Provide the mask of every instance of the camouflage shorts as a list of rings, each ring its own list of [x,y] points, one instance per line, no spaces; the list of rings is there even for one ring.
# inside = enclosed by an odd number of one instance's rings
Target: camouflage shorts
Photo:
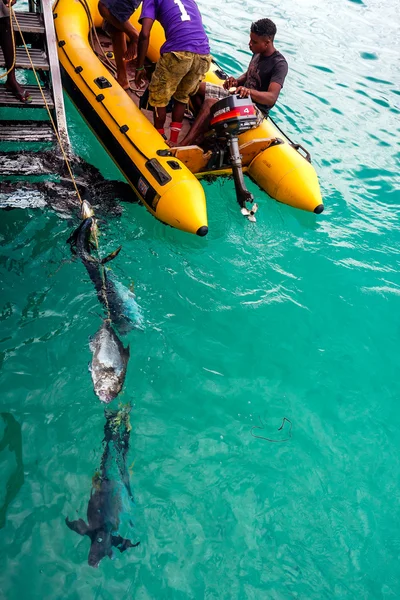
[[[219,85],[206,82],[205,87],[205,98],[207,99],[209,98],[219,100],[227,97],[231,94],[221,86]]]
[[[211,62],[211,55],[201,55],[190,52],[167,52],[161,56],[153,73],[149,87],[149,102],[152,106],[159,107],[166,107],[172,97],[177,101],[185,104],[189,102],[189,97],[195,94],[209,69]]]

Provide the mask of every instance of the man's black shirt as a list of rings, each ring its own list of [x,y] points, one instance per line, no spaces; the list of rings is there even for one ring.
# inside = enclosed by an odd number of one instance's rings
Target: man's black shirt
[[[272,55],[265,57],[260,54],[255,54],[250,62],[244,87],[264,92],[268,91],[269,86],[271,82],[275,82],[283,86],[288,70],[288,65],[286,60],[282,54],[276,50]],[[266,117],[271,107],[271,106],[255,103]]]

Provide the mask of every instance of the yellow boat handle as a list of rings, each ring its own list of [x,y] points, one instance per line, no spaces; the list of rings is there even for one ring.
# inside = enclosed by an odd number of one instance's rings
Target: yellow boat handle
[[[296,143],[291,143],[290,145],[296,150],[300,153],[299,150],[301,150],[303,151],[305,155],[305,159],[310,163],[311,163],[311,156],[309,152],[300,144]]]

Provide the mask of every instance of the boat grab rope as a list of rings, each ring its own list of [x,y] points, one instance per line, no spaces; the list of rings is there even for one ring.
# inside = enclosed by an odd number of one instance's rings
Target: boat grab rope
[[[11,31],[13,31],[12,24],[12,18],[14,18],[32,69],[52,126],[65,162],[76,193],[81,206],[82,208],[83,202],[74,175],[72,171],[70,161],[64,148],[64,145],[61,139],[56,126],[40,82],[28,48],[15,13],[12,7],[10,7],[10,19]],[[92,231],[101,271],[102,281],[102,290],[105,302],[107,313],[107,319],[111,321],[111,314],[107,294],[105,268],[100,259],[100,255],[97,231],[97,224],[95,220],[95,226]],[[14,56],[14,65],[16,52],[15,45],[15,39],[13,34]]]
[[[102,44],[97,32],[90,10],[90,8],[87,3],[87,0],[79,0],[83,7],[86,13],[88,19],[89,25],[89,35],[90,45],[92,49],[95,54],[106,68],[111,71],[115,78],[117,71],[114,63],[110,59],[107,52],[103,48]],[[139,94],[142,90],[138,88],[130,88],[139,98],[141,94]],[[96,48],[100,49],[101,53],[96,49]],[[95,42],[95,40],[97,43],[97,48]]]
[[[78,72],[79,76],[93,96],[97,96],[96,92],[92,88],[86,80],[82,75],[81,71],[76,71],[77,67],[72,61],[70,57],[66,51],[64,44],[61,47],[64,54],[69,63],[75,72]],[[148,156],[148,154],[137,145],[129,135],[125,131],[124,135],[133,148],[146,160],[151,160],[152,156]],[[101,102],[103,107],[120,131],[121,129],[121,125],[116,119],[113,113],[108,109],[106,105]],[[88,5],[87,4],[85,9],[85,4],[86,0],[77,0],[83,7],[88,17],[89,25],[93,22]],[[55,11],[58,4],[58,0],[57,0],[54,6],[53,11]],[[59,45],[60,45],[60,41],[58,39],[58,35],[56,30],[56,34]],[[100,60],[99,58],[100,63],[104,65]]]

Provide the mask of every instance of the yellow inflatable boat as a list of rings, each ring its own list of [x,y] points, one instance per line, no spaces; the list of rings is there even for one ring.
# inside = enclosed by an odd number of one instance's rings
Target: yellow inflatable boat
[[[210,151],[206,152],[198,146],[193,146],[170,149],[152,124],[152,112],[139,109],[140,90],[123,90],[113,77],[115,70],[111,42],[101,29],[102,19],[97,8],[98,0],[57,0],[53,10],[64,86],[70,97],[144,205],[157,219],[173,227],[202,236],[208,233],[206,202],[203,188],[199,181],[202,177],[232,174],[230,164],[210,160]],[[270,120],[264,119],[260,125],[239,135],[239,148],[242,159],[243,171],[274,199],[297,208],[321,214],[323,206],[316,172],[308,159],[299,152],[300,146],[291,143]],[[153,25],[147,58],[149,64],[156,62],[160,56],[159,50],[165,39],[162,27],[157,22]],[[222,84],[225,76],[214,61],[206,78],[210,82]],[[139,31],[140,6],[130,20]],[[183,127],[191,126],[188,120]]]

